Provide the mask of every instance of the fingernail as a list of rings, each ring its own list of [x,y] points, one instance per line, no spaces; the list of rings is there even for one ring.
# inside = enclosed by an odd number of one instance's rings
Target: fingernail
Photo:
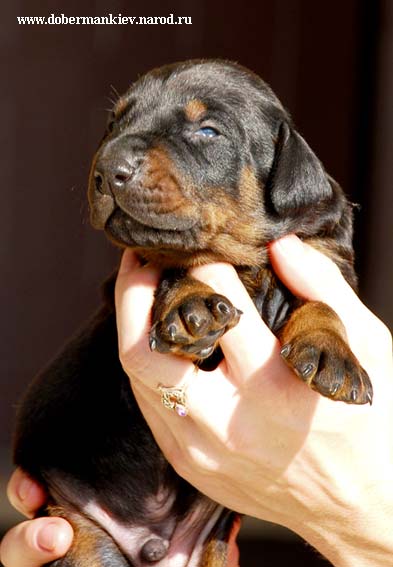
[[[34,482],[29,478],[28,477],[24,477],[21,482],[17,490],[17,495],[18,493],[19,498],[22,502],[26,500],[34,487]]]
[[[51,552],[55,550],[58,542],[59,532],[58,526],[54,523],[49,523],[38,532],[37,537],[37,544],[42,550]]]
[[[300,239],[294,234],[290,234],[283,237],[274,242],[273,245],[279,248],[279,249],[284,255],[291,256],[297,255],[301,252],[301,248],[302,244]]]

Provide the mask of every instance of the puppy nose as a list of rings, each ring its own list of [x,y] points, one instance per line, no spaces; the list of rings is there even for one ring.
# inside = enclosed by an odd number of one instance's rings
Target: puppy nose
[[[97,162],[94,174],[94,178],[96,190],[102,193],[115,192],[123,190],[127,183],[133,176],[136,168],[127,160],[103,159]]]

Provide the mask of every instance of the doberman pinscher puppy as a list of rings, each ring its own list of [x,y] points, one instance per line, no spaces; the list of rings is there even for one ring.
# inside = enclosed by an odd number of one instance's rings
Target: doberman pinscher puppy
[[[171,352],[191,359],[204,368],[213,368],[222,357],[218,344],[221,335],[236,324],[241,313],[227,299],[187,274],[190,267],[218,260],[233,264],[265,322],[282,340],[282,356],[298,377],[327,398],[361,405],[372,401],[372,385],[347,344],[344,327],[334,311],[323,303],[299,301],[278,281],[269,263],[266,243],[292,232],[332,258],[350,284],[355,287],[352,243],[352,208],[337,183],[327,175],[320,161],[295,129],[287,112],[269,87],[260,78],[237,64],[213,60],[199,60],[164,66],[141,77],[115,104],[105,135],[94,158],[88,185],[92,225],[103,230],[116,245],[135,249],[142,262],[152,262],[162,268],[162,278],[156,293],[149,340],[151,348],[163,353]],[[159,567],[217,567],[233,565],[231,543],[238,516],[201,495],[177,475],[161,454],[138,408],[119,362],[112,285],[107,286],[105,306],[33,382],[19,410],[14,462],[47,487],[50,501],[42,513],[67,517],[75,529],[75,542],[66,557],[53,563],[59,567],[142,567],[153,564]]]

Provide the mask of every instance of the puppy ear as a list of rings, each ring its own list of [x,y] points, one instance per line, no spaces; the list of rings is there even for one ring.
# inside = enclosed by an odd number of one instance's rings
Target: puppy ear
[[[280,126],[279,136],[276,148],[276,152],[268,182],[271,204],[278,215],[291,215],[332,197],[333,191],[323,167],[321,163],[301,136],[284,121]]]

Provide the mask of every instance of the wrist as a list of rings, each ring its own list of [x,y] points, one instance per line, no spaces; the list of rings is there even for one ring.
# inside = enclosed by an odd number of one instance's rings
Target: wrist
[[[348,502],[336,502],[328,513],[325,508],[319,513],[313,513],[311,518],[305,518],[301,525],[291,527],[336,567],[384,567],[393,563],[393,536],[392,532],[393,514],[393,497],[391,486],[386,482],[386,493],[382,489],[383,483],[379,483],[378,489],[379,497],[371,489],[354,504],[348,505]]]

